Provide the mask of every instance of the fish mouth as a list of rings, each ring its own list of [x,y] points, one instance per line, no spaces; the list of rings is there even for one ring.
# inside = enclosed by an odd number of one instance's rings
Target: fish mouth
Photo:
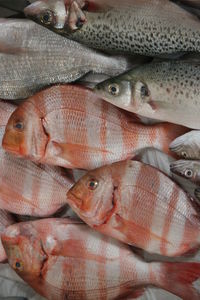
[[[43,259],[41,263],[40,271],[40,275],[38,275],[42,278],[45,273],[46,268],[47,269],[46,265],[48,262],[48,257],[49,257],[46,251],[45,251],[43,243],[41,239],[40,238],[40,243],[42,255]]]
[[[83,203],[82,199],[74,194],[73,191],[69,191],[71,192],[67,193],[67,201],[70,206],[74,209],[81,209],[82,201]]]
[[[83,200],[79,197],[75,195],[71,190],[70,193],[67,193],[67,202],[71,207],[78,215],[83,221],[86,218],[92,221],[97,215],[98,214],[98,210],[94,210],[96,211],[92,214],[91,213],[87,213],[81,209],[82,203],[83,205]]]
[[[20,151],[19,147],[10,145],[10,144],[4,142],[3,141],[2,146],[4,149],[5,150],[8,152],[12,153],[18,156],[20,155]]]

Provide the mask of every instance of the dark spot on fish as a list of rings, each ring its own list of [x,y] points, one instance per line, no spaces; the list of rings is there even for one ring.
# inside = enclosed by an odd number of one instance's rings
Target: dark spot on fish
[[[166,88],[167,93],[170,93],[170,89],[168,88]]]

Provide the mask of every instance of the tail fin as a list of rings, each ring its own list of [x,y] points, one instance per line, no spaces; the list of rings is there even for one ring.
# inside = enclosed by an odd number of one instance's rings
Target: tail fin
[[[200,277],[200,263],[191,263],[188,262],[184,263],[166,263],[162,264],[161,273],[162,271],[161,279],[156,285],[180,297],[184,300],[199,300],[200,298],[200,294],[195,288],[192,284],[195,281]]]

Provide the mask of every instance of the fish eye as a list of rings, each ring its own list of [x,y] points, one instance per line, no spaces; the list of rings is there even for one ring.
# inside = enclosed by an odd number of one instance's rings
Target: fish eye
[[[187,158],[188,154],[187,156],[187,153],[184,151],[181,152],[182,157]]]
[[[15,268],[20,268],[21,266],[20,262],[16,262],[15,266],[17,267]]]
[[[187,178],[191,178],[193,175],[193,171],[189,169],[185,171],[185,175]]]
[[[96,179],[90,179],[89,183],[88,181],[88,186],[90,190],[94,190],[98,187],[99,183]]]
[[[48,10],[46,11],[42,14],[41,13],[40,19],[42,23],[46,25],[50,25],[52,23],[53,19],[53,15],[52,11]]]
[[[23,267],[21,262],[20,261],[16,261],[14,265],[14,269],[19,270],[17,271],[22,271]]]
[[[141,93],[141,97],[144,98],[148,96],[149,96],[149,91],[146,85],[142,85],[140,91]]]
[[[22,131],[24,129],[24,125],[22,121],[16,121],[14,124],[14,128],[20,131]]]
[[[109,93],[113,95],[113,96],[117,96],[119,93],[120,92],[119,85],[115,83],[111,84],[108,86],[108,89]]]

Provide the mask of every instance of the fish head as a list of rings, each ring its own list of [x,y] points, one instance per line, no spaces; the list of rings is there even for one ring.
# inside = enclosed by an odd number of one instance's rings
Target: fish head
[[[94,92],[101,98],[117,106],[125,109],[129,107],[132,101],[132,89],[131,82],[127,80],[120,80],[120,78],[114,78],[105,81],[96,85],[95,89],[94,87]]]
[[[127,110],[132,111],[136,113],[142,112],[141,109],[143,110],[147,107],[149,110],[149,103],[151,103],[151,98],[148,86],[144,81],[140,81],[139,79],[135,79],[129,80],[125,78],[121,77],[115,77],[117,78],[107,80],[97,85],[94,90],[96,94],[105,100],[117,106]]]
[[[200,131],[198,130],[193,130],[177,138],[171,143],[169,148],[170,148],[171,151],[176,153],[179,157],[181,157],[185,159],[199,159],[200,157]]]
[[[111,172],[109,167],[103,167],[90,172],[85,175],[71,188],[67,194],[67,201],[72,208],[80,217],[82,219],[91,226],[99,226],[105,223],[109,217],[109,214],[112,210],[114,205],[113,200],[115,187],[112,179]]]
[[[44,26],[50,29],[58,31],[62,30],[65,26],[65,24],[67,20],[67,15],[68,15],[67,11],[65,7],[65,1],[63,0],[42,0],[40,1],[36,1],[28,6],[24,9],[24,12],[27,17]]]
[[[47,260],[47,256],[43,249],[42,241],[40,239],[36,231],[33,226],[30,222],[20,223],[12,225],[6,228],[4,232],[1,237],[3,245],[7,255],[10,266],[16,271],[19,276],[26,280],[37,278],[40,276],[44,263]]]
[[[25,102],[16,109],[10,117],[6,126],[6,127],[2,143],[3,148],[7,151],[12,153],[18,156],[29,158],[36,161],[40,159],[43,155],[46,147],[47,139],[48,139],[43,127],[41,116],[41,113],[37,109],[30,101]]]
[[[172,172],[177,175],[181,176],[187,179],[195,181],[195,180],[198,175],[200,168],[200,164],[198,161],[186,160],[179,160],[172,163],[171,162],[170,168],[171,172]]]

